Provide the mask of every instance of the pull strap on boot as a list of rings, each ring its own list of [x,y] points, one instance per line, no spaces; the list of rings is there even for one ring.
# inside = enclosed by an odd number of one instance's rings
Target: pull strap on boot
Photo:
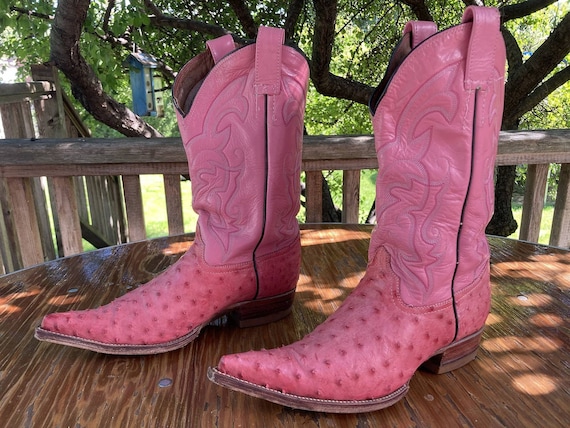
[[[404,397],[413,375],[421,366],[439,372],[457,369],[475,358],[485,320],[489,311],[489,253],[483,232],[492,212],[492,176],[503,102],[505,52],[496,9],[468,7],[462,24],[435,34],[431,25],[410,24],[392,59],[388,72],[371,100],[376,147],[379,165],[376,202],[378,223],[371,237],[367,270],[361,281],[335,313],[302,340],[278,349],[223,356],[217,367],[209,370],[209,378],[220,385],[293,408],[334,413],[352,413],[373,411],[392,405]]]
[[[304,56],[294,49],[283,45],[284,30],[261,27],[256,43],[240,47],[227,35],[207,43],[208,49],[188,62],[178,74],[172,91],[181,135],[188,159],[193,198],[191,204],[199,216],[194,244],[176,263],[149,282],[97,309],[58,313],[45,316],[35,335],[40,340],[111,354],[138,355],[165,352],[184,346],[196,338],[204,326],[226,313],[242,327],[258,325],[280,319],[290,313],[300,268],[299,228],[296,218],[300,202],[300,174],[303,121],[309,67]]]

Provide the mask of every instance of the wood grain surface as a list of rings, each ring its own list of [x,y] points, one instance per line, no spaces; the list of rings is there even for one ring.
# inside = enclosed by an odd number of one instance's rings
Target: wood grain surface
[[[412,379],[409,395],[392,407],[378,412],[356,415],[334,415],[293,410],[220,388],[206,379],[207,366],[215,365],[222,354],[287,344],[305,335],[335,310],[358,283],[365,271],[370,226],[328,226],[306,225],[302,231],[303,263],[293,313],[283,320],[266,326],[242,329],[229,325],[222,319],[205,329],[197,340],[180,350],[161,355],[138,357],[109,356],[37,341],[32,336],[43,315],[51,312],[93,307],[105,303],[144,282],[176,260],[191,245],[192,235],[184,235],[118,246],[57,260],[0,277],[0,426],[13,427],[416,427],[567,427],[570,420],[570,252],[508,239],[489,237],[492,253],[493,303],[478,358],[469,365],[448,374],[438,375],[419,372]]]

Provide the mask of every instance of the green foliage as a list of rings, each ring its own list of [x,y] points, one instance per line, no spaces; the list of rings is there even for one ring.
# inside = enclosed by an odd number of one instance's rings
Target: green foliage
[[[320,95],[311,84],[308,94],[305,125],[309,134],[316,135],[371,134],[372,130],[369,112],[367,107],[350,101]]]
[[[570,12],[570,2],[559,1],[546,8],[527,16],[506,23],[506,26],[516,38],[525,61],[537,50],[561,19]],[[519,129],[555,129],[570,128],[570,86],[567,82],[552,93],[533,109],[521,117]],[[551,77],[555,73],[570,65],[570,53],[547,78]]]
[[[108,0],[91,0],[80,45],[81,52],[101,80],[104,90],[118,101],[130,106],[132,102],[128,74],[124,61],[132,48],[130,44],[120,44],[125,41],[132,42],[140,49],[157,57],[173,70],[177,71],[189,60],[204,49],[204,43],[210,36],[194,31],[154,26],[142,0],[117,0],[104,29]],[[408,20],[415,19],[409,7],[396,0],[339,0],[331,73],[373,86],[378,84],[388,63],[393,48],[400,38],[402,29]],[[23,66],[19,74],[22,81],[29,73],[29,65],[49,61],[50,18],[54,15],[57,2],[50,0],[0,0],[0,23],[0,57],[16,57]],[[306,128],[309,134],[370,134],[372,130],[367,107],[350,101],[323,96],[311,84],[307,99]],[[154,0],[155,5],[167,15],[223,27],[243,38],[248,38],[238,18],[226,2],[219,0]],[[559,1],[544,10],[506,24],[517,40],[526,58],[539,47],[559,21],[570,11],[570,2]],[[566,84],[557,90],[521,119],[521,128],[570,128],[570,85]],[[289,2],[284,0],[269,2],[245,1],[256,25],[282,26],[285,22]],[[426,0],[426,6],[441,29],[457,24],[465,7],[464,0]],[[316,16],[312,1],[304,4],[292,39],[311,59]],[[166,118],[148,118],[147,121],[165,135],[170,136],[179,134],[172,104],[167,99]],[[373,173],[369,172],[362,175],[363,197],[362,206],[369,208],[374,194]],[[97,122],[85,114],[86,121],[96,137],[119,136],[117,132]],[[328,178],[338,204],[340,175],[336,173]],[[555,168],[551,172],[551,189],[555,189],[557,173]],[[517,184],[524,185],[525,171],[520,168]],[[497,6],[508,2],[492,0],[484,2],[489,6]],[[29,15],[15,11],[10,8],[19,8],[29,11]],[[560,67],[568,67],[570,55]],[[166,77],[165,84],[169,87],[173,82]]]
[[[88,11],[80,47],[82,53],[99,77],[105,90],[120,102],[130,105],[129,79],[123,63],[131,47],[120,46],[120,40],[131,40],[137,47],[159,58],[173,70],[178,70],[191,58],[204,49],[204,42],[210,37],[197,32],[154,26],[142,0],[117,0],[106,27],[104,21],[108,4],[107,0],[92,0]],[[339,0],[331,71],[340,76],[374,86],[381,80],[383,71],[407,21],[414,18],[410,8],[399,1]],[[0,0],[0,6],[9,11],[11,6],[30,11],[30,16],[14,11],[1,14],[0,56],[16,56],[23,65],[22,74],[27,74],[29,64],[47,61],[49,57],[49,38],[50,18],[54,15],[56,2],[49,0]],[[309,92],[306,119],[308,133],[314,134],[371,133],[367,108],[349,101],[320,96],[312,87]],[[155,0],[157,7],[169,15],[223,27],[242,37],[246,36],[236,15],[226,2],[218,0]],[[539,46],[552,28],[569,10],[568,3],[559,1],[545,10],[506,24],[516,36],[523,50],[531,52]],[[570,127],[570,90],[567,86],[557,91],[523,119],[522,127]],[[256,25],[283,26],[289,2],[281,0],[272,2],[246,2]],[[465,7],[462,0],[427,0],[426,5],[441,29],[457,24]],[[311,54],[315,14],[312,2],[306,2],[298,22],[293,39],[310,58]],[[487,1],[486,5],[497,5],[499,1]]]
[[[48,20],[31,18],[14,12],[0,12],[0,57],[16,58],[23,64],[43,63],[49,59],[49,37],[50,23]],[[42,0],[30,0],[26,1],[18,0],[0,0],[0,10],[5,11],[9,11],[11,6],[26,9],[33,8],[38,14],[53,15],[54,11],[54,7],[53,2]],[[19,76],[23,79],[29,69],[25,70],[20,70]]]
[[[560,164],[551,164],[548,173],[546,193],[545,197],[547,203],[553,203],[556,198],[561,166]],[[517,197],[523,197],[526,182],[527,172],[527,165],[518,165],[516,168],[516,173],[514,193]]]

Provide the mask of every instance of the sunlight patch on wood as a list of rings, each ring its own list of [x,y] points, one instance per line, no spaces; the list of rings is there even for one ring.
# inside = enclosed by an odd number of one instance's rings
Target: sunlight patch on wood
[[[553,392],[558,389],[559,385],[557,380],[545,374],[530,373],[515,377],[513,381],[513,387],[519,391],[531,395],[545,395]]]

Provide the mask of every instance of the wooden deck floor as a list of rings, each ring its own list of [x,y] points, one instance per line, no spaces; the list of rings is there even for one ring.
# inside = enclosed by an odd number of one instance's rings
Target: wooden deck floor
[[[281,321],[262,327],[239,329],[221,322],[205,329],[196,341],[180,350],[156,356],[134,357],[108,356],[36,341],[32,332],[43,316],[49,312],[98,306],[144,281],[174,261],[190,244],[191,236],[167,238],[105,249],[52,262],[0,277],[0,426],[11,427],[395,427],[570,427],[570,252],[519,242],[490,237],[492,252],[493,303],[478,358],[467,366],[442,376],[419,372],[412,379],[409,395],[393,407],[373,413],[354,415],[335,415],[292,410],[220,388],[206,379],[207,366],[215,365],[222,354],[285,344],[304,336],[336,309],[364,273],[370,228],[365,226],[335,226],[316,229],[309,225],[303,231],[303,266],[292,315]]]

